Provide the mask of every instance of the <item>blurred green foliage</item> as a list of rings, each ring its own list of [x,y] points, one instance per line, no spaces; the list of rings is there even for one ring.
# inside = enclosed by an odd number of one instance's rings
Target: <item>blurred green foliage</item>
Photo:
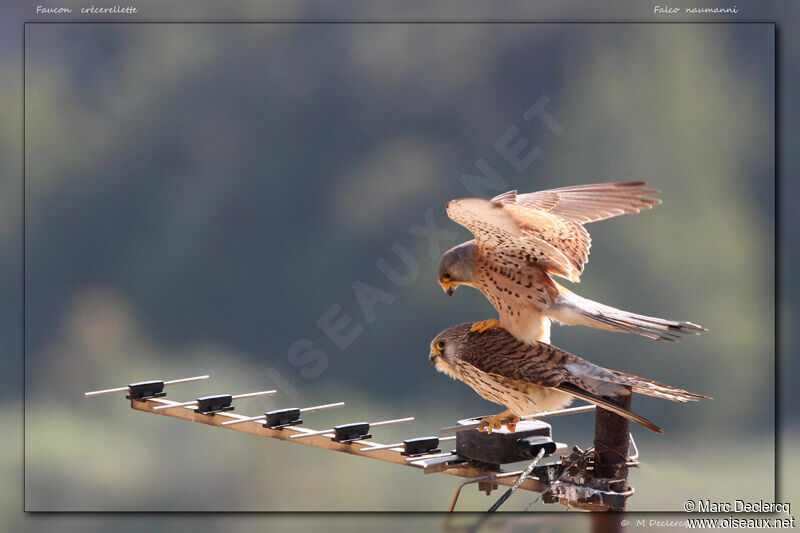
[[[491,317],[494,311],[478,292],[462,289],[449,300],[435,282],[437,258],[424,238],[408,232],[432,208],[437,226],[460,236],[442,249],[470,237],[444,216],[445,201],[469,194],[458,179],[484,157],[511,187],[523,191],[611,180],[644,180],[663,191],[664,204],[646,213],[592,225],[593,254],[577,293],[627,310],[701,323],[711,333],[672,344],[586,329],[555,327],[553,343],[600,364],[657,379],[715,397],[713,401],[688,406],[637,398],[634,407],[666,428],[664,437],[636,433],[644,465],[633,476],[633,509],[676,510],[687,496],[770,498],[774,481],[769,467],[750,474],[744,488],[729,464],[744,454],[761,467],[772,462],[774,322],[774,38],[770,25],[31,25],[26,31],[26,505],[29,510],[207,509],[214,491],[224,492],[213,510],[440,509],[446,507],[456,481],[387,465],[130,412],[120,398],[83,399],[81,392],[151,378],[177,378],[210,371],[214,381],[169,392],[180,398],[217,391],[244,392],[285,381],[293,393],[242,405],[249,413],[280,405],[348,401],[348,409],[307,417],[315,427],[347,420],[415,415],[419,422],[375,433],[379,441],[432,433],[456,419],[496,410],[463,385],[436,373],[427,362],[428,343],[437,332],[455,323]],[[492,144],[510,124],[543,153],[521,174],[499,156]],[[364,332],[342,351],[314,323],[334,303]],[[327,356],[327,368],[309,380],[287,357],[296,339],[308,339]],[[402,264],[390,247],[400,243],[419,266],[419,276],[405,288],[394,285],[375,264],[382,257],[402,272]],[[392,296],[393,304],[376,303],[373,322],[362,313],[351,288],[354,282],[365,282]],[[588,417],[554,421],[556,439],[586,446],[592,437]],[[551,99],[548,110],[565,129],[560,136],[521,115],[543,93]],[[484,510],[492,502],[470,489],[459,507]],[[516,495],[508,508],[523,509],[530,501]]]

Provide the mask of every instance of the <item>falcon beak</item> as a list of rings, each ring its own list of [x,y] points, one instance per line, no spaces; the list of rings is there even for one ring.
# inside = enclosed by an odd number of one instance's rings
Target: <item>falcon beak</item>
[[[443,290],[448,296],[452,296],[456,287],[456,284],[452,282],[440,282],[440,284]]]
[[[435,352],[431,351],[429,355],[429,361],[430,363],[435,364],[435,360],[437,356],[437,355]]]

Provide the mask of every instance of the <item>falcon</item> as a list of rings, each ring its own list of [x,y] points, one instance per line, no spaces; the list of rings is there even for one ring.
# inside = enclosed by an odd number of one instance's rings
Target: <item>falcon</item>
[[[579,398],[638,423],[655,432],[662,433],[662,429],[649,420],[617,405],[614,400],[634,392],[678,402],[689,402],[710,398],[637,376],[603,368],[549,344],[540,342],[522,343],[505,330],[494,329],[483,332],[472,331],[473,323],[465,323],[450,328],[437,335],[431,344],[429,360],[440,371],[467,384],[483,398],[506,407],[506,412],[482,419],[488,432],[506,425],[512,431],[521,416],[565,408],[574,398]]]
[[[488,298],[499,314],[499,318],[476,323],[475,329],[481,331],[497,327],[506,329],[523,342],[550,341],[550,320],[569,325],[582,325],[611,331],[635,333],[654,339],[675,341],[683,334],[697,334],[707,330],[693,323],[650,317],[627,312],[583,298],[556,282],[553,275],[578,283],[588,258],[591,240],[584,224],[650,208],[662,202],[653,196],[661,191],[645,188],[646,182],[618,182],[567,187],[525,194],[509,191],[490,200],[471,198],[450,201],[446,206],[448,217],[471,231],[474,239],[450,249],[441,258],[438,275],[443,290],[450,296],[460,284],[476,288]]]

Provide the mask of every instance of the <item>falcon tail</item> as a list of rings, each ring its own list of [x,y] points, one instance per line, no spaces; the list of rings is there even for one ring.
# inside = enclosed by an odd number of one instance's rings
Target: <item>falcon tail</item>
[[[583,298],[560,286],[558,300],[548,308],[548,315],[553,319],[563,324],[570,325],[583,325],[599,329],[618,332],[635,333],[656,340],[678,341],[682,335],[697,334],[709,331],[699,325],[688,322],[670,320],[640,315],[624,311]]]
[[[663,434],[663,429],[647,419],[628,410],[605,398],[593,394],[583,390],[574,385],[566,383],[562,383],[557,389],[576,397],[584,400],[632,421],[636,422],[648,429],[659,434]]]
[[[703,399],[711,399],[711,397],[693,393],[652,380],[614,370],[610,370],[616,377],[615,382],[625,385],[630,386],[634,392],[682,403],[696,401]]]

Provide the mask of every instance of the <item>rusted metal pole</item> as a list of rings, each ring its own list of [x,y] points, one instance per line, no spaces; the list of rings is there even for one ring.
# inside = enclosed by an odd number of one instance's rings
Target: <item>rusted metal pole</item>
[[[627,459],[630,441],[628,419],[598,407],[595,416],[595,435],[594,439],[595,457],[594,471],[595,477],[609,480],[608,490],[621,493],[629,491]],[[622,531],[621,516],[617,514],[597,513],[593,517],[593,524],[592,528],[595,533]],[[632,393],[622,398],[605,398],[616,403],[626,409],[630,410]],[[624,507],[610,510],[616,513],[626,511]]]

